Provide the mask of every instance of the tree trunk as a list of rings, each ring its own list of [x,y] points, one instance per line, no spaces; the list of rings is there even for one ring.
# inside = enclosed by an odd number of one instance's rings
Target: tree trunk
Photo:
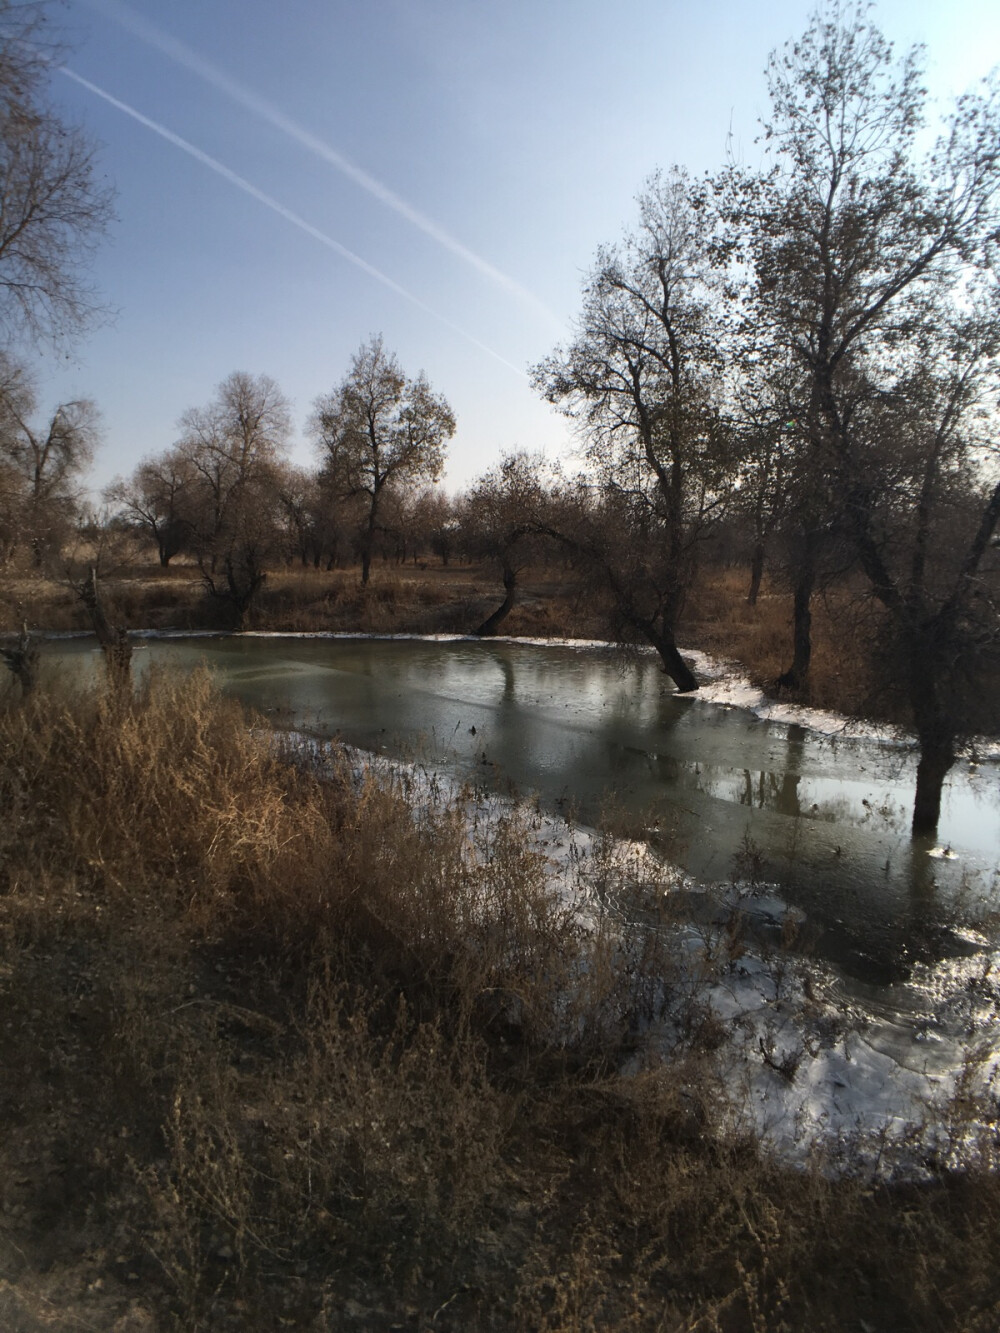
[[[945,778],[955,759],[954,749],[950,744],[922,743],[918,765],[915,796],[911,829],[913,836],[934,835],[939,821],[943,785]]]
[[[379,495],[379,488],[371,497],[368,515],[361,536],[362,578],[362,584],[367,585],[369,580],[377,527],[377,518]]]
[[[646,627],[647,636],[660,657],[665,671],[674,682],[679,693],[693,692],[699,688],[697,679],[682,657],[674,642],[673,635],[667,631],[657,632],[653,627]]]
[[[33,690],[37,683],[39,664],[39,653],[37,645],[29,634],[25,625],[15,647],[0,649],[0,656],[21,687],[22,698],[26,698]]]
[[[934,835],[939,821],[943,781],[955,760],[954,724],[949,712],[951,702],[948,685],[941,679],[941,648],[948,638],[947,627],[941,624],[940,617],[920,624],[909,633],[909,695],[920,752],[911,829],[913,836]]]
[[[229,556],[226,560],[227,591],[225,597],[229,605],[233,619],[233,628],[238,631],[242,630],[261,588],[266,580],[266,574],[259,564],[256,556],[251,552],[246,552],[241,560],[235,561]]]
[[[504,600],[498,608],[473,632],[475,636],[482,637],[490,636],[495,634],[499,625],[506,619],[515,603],[517,575],[515,569],[506,562],[503,563],[503,582],[506,593]]]
[[[131,683],[131,665],[132,645],[127,629],[122,626],[113,626],[107,617],[100,594],[96,568],[91,568],[89,575],[76,589],[90,615],[98,641],[103,651],[109,682],[116,692],[122,690]]]
[[[763,574],[765,557],[765,547],[761,541],[755,544],[752,554],[750,569],[750,583],[746,601],[752,607],[756,606]]]
[[[779,677],[777,683],[779,687],[794,690],[802,690],[807,683],[811,656],[811,598],[815,580],[815,566],[811,551],[804,560],[794,589],[793,610],[793,660],[790,668]]]

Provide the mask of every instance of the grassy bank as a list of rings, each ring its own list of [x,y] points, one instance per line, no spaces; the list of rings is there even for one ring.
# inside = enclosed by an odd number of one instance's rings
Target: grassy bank
[[[922,1184],[890,1185],[865,1168],[853,1179],[779,1166],[733,1124],[711,1024],[699,1026],[696,994],[674,1050],[645,1050],[642,1037],[652,979],[676,975],[665,930],[622,940],[609,920],[590,928],[548,891],[544,864],[510,811],[471,832],[467,809],[444,798],[415,811],[400,784],[335,769],[323,780],[289,762],[203,677],[151,676],[136,697],[41,695],[0,714],[0,1228],[0,1325],[11,1328],[300,1329],[994,1329],[1000,1321],[1000,1189],[988,1161],[963,1173],[929,1172]]]

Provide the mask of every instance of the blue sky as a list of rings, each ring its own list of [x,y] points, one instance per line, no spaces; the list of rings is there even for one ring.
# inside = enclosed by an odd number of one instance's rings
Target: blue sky
[[[118,314],[70,351],[40,359],[45,406],[69,397],[92,396],[102,409],[106,435],[94,472],[98,486],[173,442],[180,413],[208,401],[218,383],[235,369],[272,375],[292,401],[297,427],[293,457],[311,461],[304,425],[314,398],[340,382],[358,345],[379,331],[410,374],[422,369],[453,406],[458,422],[446,477],[449,488],[464,485],[512,447],[564,453],[572,442],[566,423],[532,393],[525,371],[567,336],[595,249],[631,221],[635,194],[653,168],[679,163],[696,174],[722,164],[730,132],[737,152],[753,162],[758,116],[766,109],[764,67],[770,50],[802,32],[812,5],[795,1],[704,0],[698,6],[667,0],[401,0],[70,0],[63,12],[76,47],[52,88],[62,108],[101,141],[100,168],[117,187],[117,220],[93,267],[93,279]],[[874,14],[897,47],[926,42],[929,88],[946,103],[1000,61],[1000,6],[978,0],[883,0]]]

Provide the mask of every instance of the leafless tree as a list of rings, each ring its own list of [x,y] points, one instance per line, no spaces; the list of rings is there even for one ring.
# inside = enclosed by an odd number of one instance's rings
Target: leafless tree
[[[386,350],[379,336],[360,347],[344,380],[336,390],[316,400],[311,430],[319,445],[323,485],[340,498],[363,497],[367,510],[361,539],[362,581],[367,584],[380,511],[386,493],[402,485],[436,480],[442,471],[446,441],[455,433],[455,419],[445,398],[433,392],[423,373],[411,380],[403,372],[396,357]]]
[[[0,337],[9,344],[16,336],[44,342],[61,339],[86,327],[100,312],[100,303],[86,280],[86,264],[112,218],[112,191],[99,179],[94,146],[82,129],[64,121],[46,102],[50,68],[62,55],[49,19],[50,5],[39,0],[0,0]]]
[[[36,396],[32,379],[23,366],[0,353],[0,466],[3,470],[0,485],[8,495],[8,503],[19,511],[20,536],[30,544],[37,567],[58,550],[73,522],[77,508],[81,476],[90,464],[100,435],[99,414],[92,400],[82,399],[60,404],[42,425],[35,424]]]
[[[734,224],[727,255],[738,258],[737,271],[749,276],[742,312],[743,343],[766,348],[774,363],[797,378],[791,413],[797,424],[785,470],[789,506],[795,511],[799,535],[794,595],[794,652],[782,683],[799,690],[807,684],[811,652],[810,604],[825,544],[841,535],[847,516],[836,491],[838,470],[857,420],[893,379],[897,350],[919,334],[929,294],[960,281],[963,265],[979,262],[995,239],[1000,221],[1000,108],[995,85],[961,99],[929,157],[923,156],[918,135],[927,108],[917,49],[897,61],[890,44],[868,18],[868,7],[828,2],[815,13],[801,39],[772,54],[768,72],[771,106],[762,137],[771,161],[758,173],[734,167],[717,182]]]
[[[987,574],[992,541],[1000,522],[1000,443],[997,439],[996,404],[1000,395],[1000,282],[990,273],[961,291],[961,299],[949,305],[937,296],[925,314],[919,338],[896,356],[896,374],[891,384],[859,413],[837,454],[835,474],[849,532],[873,592],[888,614],[888,631],[879,649],[886,691],[898,694],[909,710],[920,748],[912,826],[915,834],[933,833],[939,821],[942,787],[962,738],[1000,725],[1000,709],[996,705],[996,678],[1000,665],[1000,582]]]
[[[496,634],[516,603],[519,574],[526,563],[536,554],[543,531],[550,517],[543,477],[544,464],[542,458],[519,451],[504,455],[499,464],[489,470],[473,484],[463,499],[461,539],[465,551],[476,558],[489,560],[499,566],[505,594],[501,603],[472,633],[482,637]]]
[[[272,378],[236,371],[220,384],[210,405],[185,412],[180,421],[182,436],[176,450],[192,471],[191,540],[208,592],[226,606],[234,625],[241,627],[263,583],[268,559],[272,557],[277,545],[278,470],[286,450],[290,424],[289,404]]]
[[[40,660],[38,644],[28,631],[27,625],[24,625],[16,643],[0,645],[0,657],[21,688],[21,695],[24,699],[33,691],[37,683]]]
[[[620,245],[602,249],[586,285],[576,339],[539,366],[534,377],[541,391],[579,423],[605,512],[615,511],[623,525],[617,543],[611,528],[587,538],[588,557],[619,604],[628,627],[656,647],[666,670],[681,691],[697,689],[697,681],[676,647],[676,626],[705,531],[721,512],[732,467],[732,439],[720,412],[722,353],[707,260],[712,227],[703,198],[679,171],[653,177],[640,197],[639,224]],[[637,599],[633,594],[640,584],[656,595]]]
[[[129,521],[145,531],[156,545],[161,567],[167,568],[171,559],[183,551],[194,529],[195,484],[196,471],[190,458],[180,449],[175,447],[156,457],[144,460],[129,479],[114,481],[105,492],[107,500]]]
[[[455,502],[445,493],[433,486],[426,486],[408,499],[406,519],[411,542],[412,556],[415,561],[429,551],[440,560],[443,566],[447,566],[456,548],[459,528]]]

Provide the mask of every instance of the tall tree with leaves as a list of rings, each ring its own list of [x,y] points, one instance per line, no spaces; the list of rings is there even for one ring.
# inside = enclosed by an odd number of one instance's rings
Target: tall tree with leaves
[[[374,543],[383,499],[394,487],[438,480],[443,466],[446,442],[455,432],[455,418],[445,398],[433,392],[423,372],[411,380],[404,374],[395,356],[386,350],[380,335],[362,346],[353,358],[350,370],[338,388],[316,400],[311,429],[320,450],[322,482],[331,494],[343,499],[361,497],[366,511],[361,537],[362,583],[369,581]]]

